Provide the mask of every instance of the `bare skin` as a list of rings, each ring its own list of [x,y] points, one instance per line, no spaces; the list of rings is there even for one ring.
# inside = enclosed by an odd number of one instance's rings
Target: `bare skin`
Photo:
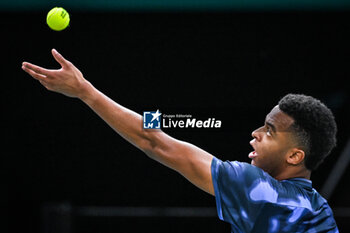
[[[56,70],[48,69],[26,62],[22,62],[22,69],[43,85],[46,89],[66,95],[66,96],[78,98],[86,104],[108,124],[112,128],[124,138],[152,158],[168,167],[177,171],[195,185],[209,194],[215,195],[211,175],[211,163],[214,156],[207,152],[189,143],[175,139],[161,131],[147,130],[142,129],[142,116],[120,105],[109,98],[98,90],[89,82],[84,78],[82,73],[77,68],[54,49],[53,48],[52,54],[55,59],[62,67]],[[259,167],[268,172],[274,177],[279,180],[297,177],[311,178],[310,175],[303,165],[304,156],[303,151],[297,148],[292,142],[290,134],[278,133],[271,137],[266,134],[265,126],[256,130],[252,134],[254,139],[250,142],[258,155],[252,160],[252,164]],[[288,126],[289,119],[279,109],[275,111],[276,106],[266,118],[274,124],[277,129],[281,129]]]
[[[305,168],[304,163],[305,154],[303,150],[299,148],[294,139],[293,134],[290,130],[290,126],[293,124],[294,120],[286,114],[281,111],[276,105],[266,117],[265,124],[261,127],[252,132],[253,139],[250,143],[255,151],[254,155],[249,154],[252,159],[251,164],[260,167],[276,179],[281,180],[297,177],[302,178],[310,179],[311,173],[308,169]]]

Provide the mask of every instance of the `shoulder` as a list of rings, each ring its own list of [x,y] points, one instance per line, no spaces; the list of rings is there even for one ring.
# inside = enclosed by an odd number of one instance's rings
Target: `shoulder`
[[[261,169],[255,166],[245,162],[233,161],[223,161],[219,159],[214,157],[212,161],[212,173],[216,173],[216,175],[225,176],[235,177],[245,175],[243,176],[248,176],[252,178],[274,179],[267,173]]]
[[[212,177],[214,181],[217,181],[227,185],[235,183],[244,187],[248,187],[253,188],[257,185],[260,187],[266,186],[270,186],[274,187],[280,184],[279,182],[267,173],[261,169],[255,166],[245,162],[233,161],[222,161],[214,157],[212,164]]]

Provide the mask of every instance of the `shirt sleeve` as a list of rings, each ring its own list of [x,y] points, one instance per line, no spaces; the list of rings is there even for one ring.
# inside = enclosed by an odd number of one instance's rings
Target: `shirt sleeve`
[[[249,164],[235,161],[228,161],[224,162],[214,157],[211,166],[212,179],[215,193],[216,203],[218,215],[220,219],[233,225],[234,226],[239,226],[240,229],[250,229],[261,210],[264,203],[269,202],[275,202],[278,196],[276,191],[272,188],[274,184],[270,183],[274,181],[269,175],[261,169]]]

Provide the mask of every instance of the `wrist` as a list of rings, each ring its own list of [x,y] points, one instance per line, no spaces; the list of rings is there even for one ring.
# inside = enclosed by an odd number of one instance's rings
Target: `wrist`
[[[94,97],[94,93],[96,90],[92,84],[89,81],[85,80],[84,81],[81,85],[81,89],[77,97],[78,98],[84,102],[88,104],[89,103],[93,101]]]

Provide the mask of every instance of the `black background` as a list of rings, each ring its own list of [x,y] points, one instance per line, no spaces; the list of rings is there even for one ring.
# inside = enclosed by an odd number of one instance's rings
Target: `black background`
[[[72,11],[70,28],[60,32],[51,31],[45,23],[46,12],[4,12],[0,15],[2,44],[1,68],[2,84],[1,99],[4,135],[2,160],[5,182],[5,187],[1,195],[2,204],[6,209],[7,231],[12,232],[40,232],[42,224],[41,209],[45,203],[56,203],[67,202],[74,206],[94,205],[101,206],[196,206],[215,207],[215,199],[193,186],[175,172],[151,160],[120,137],[79,100],[65,97],[47,90],[21,70],[21,62],[27,61],[49,68],[60,68],[50,54],[50,49],[55,48],[80,69],[86,78],[100,90],[119,103],[141,114],[145,111],[159,109],[163,113],[179,113],[190,114],[205,119],[211,117],[222,120],[223,126],[220,130],[200,129],[170,129],[165,131],[175,137],[195,144],[223,160],[237,160],[249,162],[251,132],[262,124],[266,115],[282,96],[288,93],[304,93],[321,99],[333,110],[339,129],[337,147],[325,162],[312,176],[313,186],[319,191],[344,147],[349,134],[349,25],[350,17],[349,12],[210,12],[165,13],[117,12],[104,13]],[[155,218],[117,218],[82,219],[76,218],[75,232],[213,232],[229,232],[229,226],[217,219]],[[331,207],[350,207],[348,182],[350,174],[347,170],[329,201]],[[349,219],[338,217],[337,222],[342,233],[350,229]]]

